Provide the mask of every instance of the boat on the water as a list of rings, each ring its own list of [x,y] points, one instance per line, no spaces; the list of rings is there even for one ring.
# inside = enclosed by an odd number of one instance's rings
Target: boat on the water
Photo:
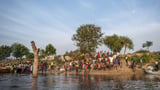
[[[149,70],[145,70],[143,71],[147,74],[156,75],[160,75],[160,71],[155,71]]]
[[[144,73],[147,74],[156,75],[160,75],[160,70],[157,71],[154,66],[148,66],[145,70],[144,68]]]

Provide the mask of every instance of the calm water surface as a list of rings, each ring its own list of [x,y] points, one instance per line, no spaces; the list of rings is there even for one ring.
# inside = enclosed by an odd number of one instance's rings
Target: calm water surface
[[[2,74],[4,75],[0,75],[0,90],[160,90],[160,76],[146,75],[134,75],[116,76],[98,75],[49,75],[43,74],[39,75],[37,79],[33,78],[32,79],[32,75],[22,74],[20,75]]]

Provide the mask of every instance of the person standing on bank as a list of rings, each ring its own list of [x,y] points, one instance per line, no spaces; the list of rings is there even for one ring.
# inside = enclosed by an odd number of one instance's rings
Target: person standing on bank
[[[128,57],[126,55],[125,59],[126,63],[126,66],[128,66]]]

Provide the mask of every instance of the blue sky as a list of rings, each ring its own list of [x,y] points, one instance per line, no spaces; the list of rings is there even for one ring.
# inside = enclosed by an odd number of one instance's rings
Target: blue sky
[[[130,37],[134,43],[134,51],[138,50],[142,48],[142,43],[148,40],[153,41],[153,45],[150,49],[153,51],[157,51],[160,50],[160,39],[159,41],[160,35],[160,0],[1,0],[0,3],[0,45],[7,44],[5,45],[10,45],[16,42],[21,43],[31,49],[30,41],[34,40],[37,46],[37,47],[44,48],[47,44],[51,43],[55,46],[57,50],[57,54],[62,54],[68,51],[76,49],[75,43],[71,40],[72,36],[76,31],[79,26],[85,24],[95,24],[100,27],[101,27],[102,31],[105,35],[111,35],[116,34]],[[102,45],[96,51],[103,50],[108,50],[107,47]],[[132,50],[127,52],[134,52]]]

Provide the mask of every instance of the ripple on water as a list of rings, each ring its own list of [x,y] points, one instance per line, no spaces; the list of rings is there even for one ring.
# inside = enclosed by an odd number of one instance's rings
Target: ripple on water
[[[37,79],[33,78],[33,80],[31,75],[9,75],[11,74],[0,76],[0,90],[11,90],[9,89],[18,90],[18,89],[21,90],[29,89],[36,90],[47,90],[51,89],[57,90],[61,89],[62,90],[83,90],[87,89],[94,90],[105,90],[109,89],[115,90],[119,89],[123,90],[160,90],[160,81],[156,80],[153,78],[145,78],[131,79],[128,75],[126,80],[122,80],[126,78],[121,79],[117,78],[118,77],[114,78],[112,76],[94,75],[55,75],[39,75]],[[130,77],[132,78],[132,76]]]

